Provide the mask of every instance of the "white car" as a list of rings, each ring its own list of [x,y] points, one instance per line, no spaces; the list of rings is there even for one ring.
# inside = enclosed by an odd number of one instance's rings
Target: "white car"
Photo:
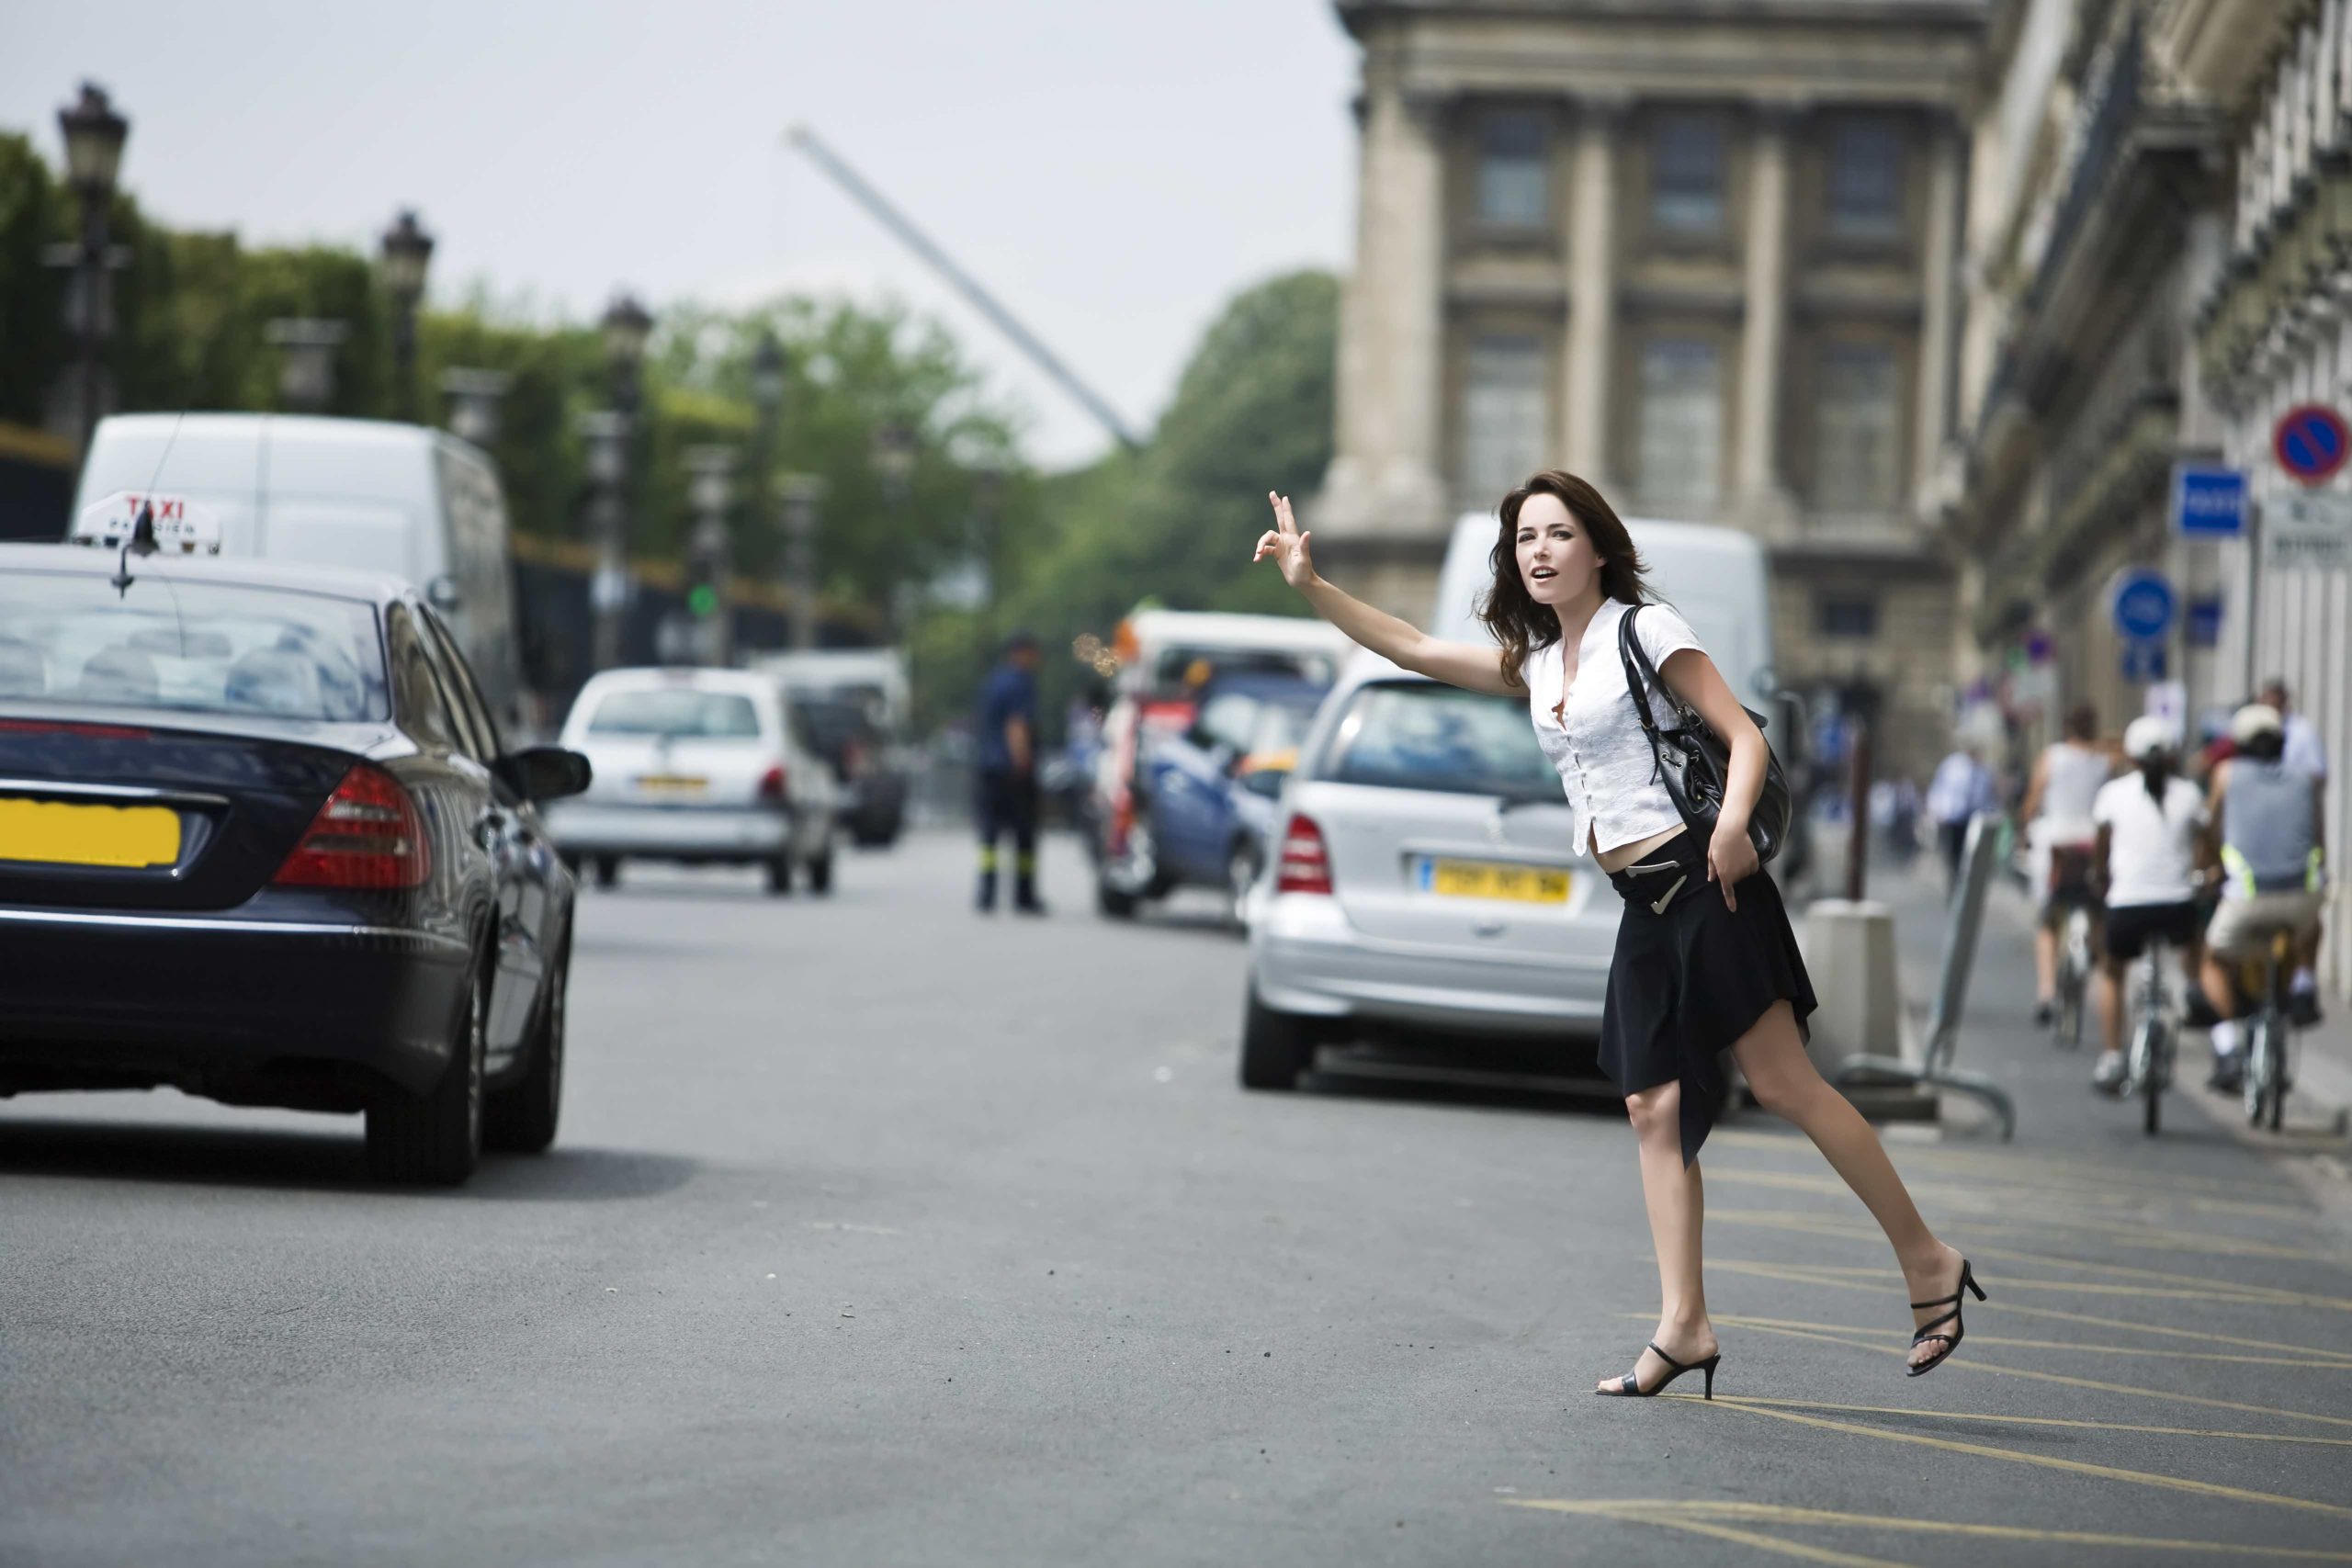
[[[1278,804],[1266,871],[1247,899],[1250,964],[1239,1068],[1245,1087],[1288,1089],[1314,1064],[1318,1046],[1351,1042],[1405,1046],[1425,1061],[1433,1049],[1453,1071],[1488,1061],[1563,1079],[1589,1078],[1621,904],[1594,860],[1571,840],[1573,818],[1560,781],[1534,739],[1525,700],[1454,689],[1363,652],[1324,701]],[[1686,616],[1736,693],[1774,694],[1766,559],[1752,536],[1710,525],[1629,522],[1656,592]],[[1490,513],[1463,519],[1449,551],[1431,633],[1453,640],[1491,640],[1469,612],[1485,585],[1498,524]]]
[[[594,675],[582,688],[562,727],[563,744],[589,757],[595,778],[588,792],[546,813],[547,829],[569,864],[593,866],[598,886],[613,886],[623,859],[762,865],[771,892],[786,893],[802,870],[813,893],[831,891],[839,809],[838,786],[809,742],[786,688],[769,676],[733,669],[617,669]]]

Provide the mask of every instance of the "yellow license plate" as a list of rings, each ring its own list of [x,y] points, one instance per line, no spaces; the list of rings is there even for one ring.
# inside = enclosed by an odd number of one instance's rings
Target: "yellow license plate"
[[[1571,880],[1568,871],[1508,863],[1426,858],[1419,863],[1421,888],[1442,896],[1543,903],[1563,903],[1568,900]]]
[[[19,799],[0,800],[0,861],[130,869],[175,864],[182,848],[181,825],[176,812],[166,807],[88,806]]]
[[[696,776],[669,775],[643,775],[637,780],[638,785],[644,792],[661,794],[698,794],[707,790],[708,783],[707,778]]]

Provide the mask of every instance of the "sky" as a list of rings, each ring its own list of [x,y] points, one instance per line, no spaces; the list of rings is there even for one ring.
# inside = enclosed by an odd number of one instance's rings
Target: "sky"
[[[646,300],[744,304],[786,289],[899,302],[945,321],[997,390],[1029,416],[1027,450],[1050,467],[1088,461],[1109,445],[1102,429],[782,139],[804,121],[982,282],[1134,426],[1148,430],[1202,331],[1235,289],[1295,266],[1344,267],[1352,247],[1355,51],[1326,0],[768,0],[767,4],[601,0],[257,4],[251,0],[0,0],[0,128],[28,132],[58,162],[56,112],[87,78],[104,86],[131,126],[120,178],[149,214],[175,228],[237,231],[249,244],[332,242],[371,250],[399,207],[414,206],[437,241],[428,293],[453,301],[478,285],[533,318],[592,318],[621,286]]]

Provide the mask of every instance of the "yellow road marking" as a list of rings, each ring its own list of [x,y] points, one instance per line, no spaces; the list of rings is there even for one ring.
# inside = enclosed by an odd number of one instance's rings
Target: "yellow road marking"
[[[1614,1518],[1650,1525],[1738,1544],[1766,1552],[1838,1568],[1913,1568],[1893,1560],[1852,1554],[1696,1519],[1662,1517],[1642,1518],[1636,1522],[1630,1515],[1611,1515]]]
[[[2004,1275],[1996,1282],[2006,1290],[2023,1289],[2076,1294],[2128,1296],[2137,1300],[2212,1302],[2226,1304],[2277,1304],[2253,1295],[2176,1288],[2038,1280]],[[1768,1265],[1737,1260],[1710,1261],[1710,1269],[1815,1285],[1837,1285],[1883,1291],[1892,1269],[1854,1269],[1818,1265]]]
[[[2114,1211],[2141,1213],[2177,1206],[2199,1211],[2223,1210],[2233,1213],[2265,1213],[2280,1219],[2310,1221],[2310,1209],[2247,1201],[2191,1198],[2166,1199],[2137,1189],[2069,1191],[2064,1203],[2053,1203],[2052,1192],[2044,1186],[2021,1181],[1932,1188],[1928,1195],[1936,1202],[1973,1212],[2007,1212],[2023,1202],[2043,1211],[2073,1210],[2082,1213],[2084,1224],[2109,1225]],[[1835,1172],[1764,1171],[1748,1168],[1708,1166],[1707,1180],[1724,1187],[1755,1186],[1840,1198],[1849,1190]],[[2192,1234],[2256,1246],[2264,1245],[2220,1233]],[[2152,1228],[2163,1224],[2157,1219],[2143,1219]]]
[[[1967,1343],[2054,1351],[2127,1356],[2232,1364],[2279,1366],[2335,1371],[2352,1371],[2352,1359],[2178,1351],[2166,1348],[2130,1347],[2068,1341],[2047,1341],[1970,1333]],[[1808,1321],[1716,1314],[1713,1322],[1736,1326],[1810,1328],[1867,1336],[1881,1333],[1880,1329],[1866,1325],[1816,1324]],[[1629,1319],[1644,1320],[1655,1314],[1625,1314]]]
[[[1939,1521],[1892,1516],[1873,1516],[1772,1504],[1673,1499],[1608,1501],[1510,1499],[1511,1506],[1573,1515],[1600,1517],[1635,1522],[1655,1522],[1669,1513],[1762,1524],[1970,1537],[1979,1539],[2154,1551],[2192,1551],[2224,1555],[2272,1557],[2296,1561],[2352,1562],[2352,1552],[2237,1542],[2127,1536],[2109,1533]]]
[[[2263,1493],[2217,1483],[2056,1457],[1957,1439],[1894,1431],[1749,1404],[1724,1402],[1721,1408],[1759,1415],[1777,1420],[1862,1437],[1868,1437],[2103,1479],[2236,1501],[2352,1518],[2352,1508],[2284,1495]],[[1680,1395],[1683,1403],[1716,1404],[1690,1395]]]
[[[1996,1259],[2026,1261],[2059,1268],[2135,1276],[2150,1280],[2186,1281],[2179,1284],[2133,1284],[2061,1280],[2005,1275],[1984,1281],[1990,1285],[2083,1294],[2126,1295],[2154,1300],[2208,1301],[2231,1304],[2312,1306],[2352,1312],[2352,1300],[2305,1294],[2256,1285],[2235,1285],[2206,1279],[1996,1248],[1978,1248],[1972,1255]],[[1883,1281],[1894,1273],[1891,1268],[1861,1268],[1816,1264],[1754,1266],[1733,1260],[1710,1265],[1750,1273],[1772,1267],[1814,1275]],[[1833,1236],[1838,1233],[1772,1221],[1752,1221],[1742,1215],[1710,1215],[1708,1220]]]
[[[2201,1406],[2352,1428],[2352,1419],[2241,1402],[2235,1402],[1985,1363],[1980,1359],[1954,1358],[1943,1364],[1948,1368],[2018,1378],[2100,1392],[2165,1400]],[[1758,1327],[1756,1331],[1870,1350],[1908,1359],[1908,1347],[1895,1348],[1843,1336],[1810,1330]]]
[[[2038,1416],[1980,1412],[1955,1412],[1907,1407],[1879,1406],[1772,1397],[1725,1394],[1716,1396],[1717,1401],[1860,1414],[1875,1414],[1939,1420],[1978,1421],[2134,1434],[2352,1448],[2352,1438],[2193,1428],[2049,1416]]]
[[[1956,1149],[1904,1145],[1888,1149],[1899,1165],[1918,1164],[1939,1165],[2010,1180],[2028,1174],[2045,1183],[2067,1182],[2087,1189],[2111,1192],[2121,1179],[2110,1166],[2047,1156],[2005,1152],[1995,1154]],[[2136,1190],[2190,1193],[2239,1192],[2276,1197],[2292,1191],[2283,1181],[2226,1177],[2193,1176],[2167,1173],[2134,1173],[2128,1180]],[[1765,1134],[1721,1127],[1710,1135],[1710,1144],[1759,1149],[1818,1159],[1815,1147],[1800,1133]],[[2312,1213],[2309,1205],[2287,1205],[2303,1215]]]
[[[2337,1350],[2117,1319],[2044,1307],[2031,1307],[2004,1303],[2003,1312],[2126,1330],[2158,1336],[2183,1338],[2328,1359],[2352,1365],[2352,1350]]]

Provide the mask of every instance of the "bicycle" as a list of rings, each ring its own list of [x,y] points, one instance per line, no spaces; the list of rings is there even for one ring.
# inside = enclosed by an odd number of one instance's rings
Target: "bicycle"
[[[2284,1100],[2291,1085],[2288,1064],[2290,1032],[2293,1027],[2286,980],[2291,973],[2294,932],[2285,927],[2268,931],[2265,954],[2241,963],[2240,987],[2262,999],[2245,1022],[2245,1049],[2247,1054],[2242,1083],[2242,1099],[2250,1127],[2276,1132],[2280,1129]]]
[[[2171,1081],[2181,1021],[2165,975],[2172,953],[2161,937],[2151,937],[2140,958],[2134,961],[2129,1002],[2131,1028],[2121,1093],[2127,1097],[2137,1095],[2143,1100],[2143,1132],[2152,1136],[2159,1132],[2161,1096]]]
[[[2056,980],[2056,1013],[2052,1035],[2062,1049],[2077,1049],[2081,1043],[2088,987],[2093,965],[2090,915],[2087,909],[2078,906],[2068,910],[2062,936],[2062,948]]]

